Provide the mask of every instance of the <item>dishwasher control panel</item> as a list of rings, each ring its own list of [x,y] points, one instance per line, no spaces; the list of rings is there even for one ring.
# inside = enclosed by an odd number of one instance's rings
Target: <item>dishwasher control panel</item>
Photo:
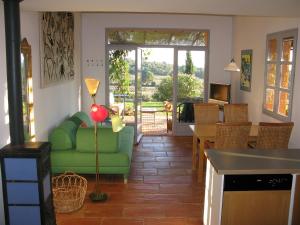
[[[255,174],[253,175],[225,175],[224,178],[224,191],[242,191],[263,190],[290,190],[292,185],[292,180],[293,178],[291,174]]]

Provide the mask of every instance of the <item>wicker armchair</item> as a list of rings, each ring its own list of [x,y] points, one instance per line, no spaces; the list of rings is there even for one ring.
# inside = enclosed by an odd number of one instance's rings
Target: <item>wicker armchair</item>
[[[217,104],[209,103],[194,103],[194,116],[195,124],[200,123],[215,123],[219,121],[219,107]]]
[[[229,123],[217,123],[216,128],[216,136],[215,143],[213,147],[216,149],[220,150],[227,149],[247,149],[248,147],[248,139],[252,123],[250,122],[233,122]]]
[[[224,107],[224,122],[248,122],[248,104],[225,104]]]
[[[279,123],[272,123],[260,122],[259,124],[258,135],[256,143],[255,148],[260,149],[287,149],[290,137],[294,124],[293,122]]]

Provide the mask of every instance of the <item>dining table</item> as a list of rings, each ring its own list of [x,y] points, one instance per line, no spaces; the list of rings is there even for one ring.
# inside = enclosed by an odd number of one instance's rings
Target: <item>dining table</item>
[[[193,139],[192,160],[192,169],[195,170],[197,169],[197,163],[198,165],[198,182],[203,182],[204,168],[204,159],[205,155],[204,154],[205,142],[207,141],[211,141],[211,142],[215,141],[216,135],[216,123],[198,123],[194,125],[189,125],[190,128],[193,132]],[[259,125],[257,124],[252,124],[251,127],[249,136],[248,141],[251,142],[255,142],[258,134],[258,129]],[[196,153],[198,153],[198,148],[199,150],[199,154]],[[198,154],[198,159],[197,161],[197,156]]]

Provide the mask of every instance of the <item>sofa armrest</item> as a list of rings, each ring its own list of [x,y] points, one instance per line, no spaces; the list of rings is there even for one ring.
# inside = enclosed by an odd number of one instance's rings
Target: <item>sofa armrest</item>
[[[123,152],[128,154],[130,160],[131,162],[133,148],[134,138],[134,130],[132,126],[126,126],[120,131],[119,136],[119,148],[120,152]]]

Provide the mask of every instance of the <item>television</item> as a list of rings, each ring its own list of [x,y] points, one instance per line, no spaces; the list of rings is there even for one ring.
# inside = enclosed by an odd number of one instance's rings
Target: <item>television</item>
[[[225,103],[230,103],[231,97],[230,92],[231,86],[232,85],[228,84],[210,83],[210,91],[209,100],[212,101],[219,101]]]

